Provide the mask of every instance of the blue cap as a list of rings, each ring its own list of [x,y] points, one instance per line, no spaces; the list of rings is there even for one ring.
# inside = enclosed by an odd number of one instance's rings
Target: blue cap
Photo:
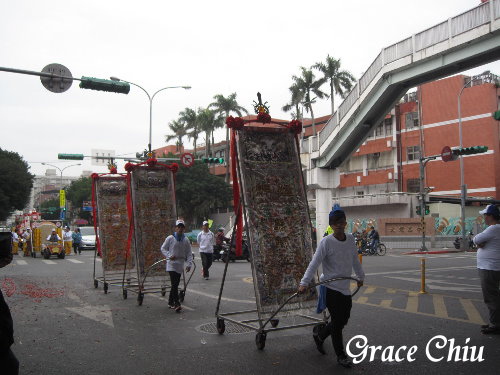
[[[490,204],[483,210],[479,211],[480,214],[485,215],[489,215],[500,216],[500,211],[496,205],[492,204]]]
[[[329,214],[329,218],[336,216],[340,214],[343,215],[341,214],[345,215],[344,211],[341,209],[340,205],[336,203],[336,204],[333,205],[332,209]]]

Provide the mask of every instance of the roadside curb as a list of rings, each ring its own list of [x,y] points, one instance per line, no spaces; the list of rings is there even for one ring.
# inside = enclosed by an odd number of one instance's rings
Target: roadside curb
[[[401,254],[406,255],[431,254],[436,254],[455,253],[466,253],[466,250],[465,252],[460,250],[440,250],[436,251],[422,251],[404,252]]]

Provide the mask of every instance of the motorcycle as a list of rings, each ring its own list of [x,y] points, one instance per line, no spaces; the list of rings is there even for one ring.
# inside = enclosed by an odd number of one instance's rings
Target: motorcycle
[[[42,255],[44,259],[49,259],[51,255],[55,255],[60,259],[64,259],[65,257],[65,252],[63,246],[57,243],[49,243],[47,244],[42,244]]]
[[[477,246],[473,241],[473,233],[472,231],[468,233],[467,241],[469,250],[477,250]],[[462,237],[458,237],[454,240],[453,244],[456,249],[459,250],[461,246]]]
[[[222,245],[222,249],[219,253],[220,257],[221,260],[226,263],[228,260],[232,262],[234,262],[237,260],[247,260],[249,263],[251,259],[247,243],[243,240],[242,243],[242,253],[240,256],[236,256],[235,249],[234,245],[230,247],[227,243]]]

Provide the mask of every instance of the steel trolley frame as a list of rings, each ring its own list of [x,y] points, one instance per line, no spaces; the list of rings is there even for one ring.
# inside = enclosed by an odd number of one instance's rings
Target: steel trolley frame
[[[102,276],[96,276],[96,266],[98,254],[97,251],[97,245],[94,254],[94,261],[93,272],[94,288],[98,288],[100,282],[103,284],[103,290],[106,295],[110,286],[115,286],[122,287],[125,279],[126,279],[128,284],[137,279],[131,275],[134,268],[127,268],[125,263],[125,271],[118,270],[112,271],[103,271]],[[125,276],[128,269],[128,277]]]
[[[258,309],[221,313],[220,312],[220,306],[224,282],[227,274],[228,262],[226,262],[216,310],[216,324],[217,332],[222,335],[225,331],[225,320],[230,322],[249,329],[256,331],[255,344],[260,351],[264,349],[268,332],[313,326],[321,326],[326,325],[329,318],[325,310],[322,314],[322,318],[318,318],[304,314],[296,314],[297,317],[303,318],[306,322],[302,323],[278,327],[280,320],[280,311],[292,300],[300,294],[297,292],[293,294],[273,312],[269,318],[262,318],[261,313]],[[321,285],[336,281],[349,279],[358,282],[358,279],[351,277],[339,277],[326,280],[310,285],[307,289],[314,288]],[[234,316],[252,313],[257,313],[258,317],[254,319],[237,320]],[[358,285],[351,295],[353,297],[359,291],[360,287]],[[269,323],[272,326],[266,328]],[[258,326],[254,324],[258,322]]]
[[[154,263],[147,269],[142,279],[136,280],[132,283],[129,279],[125,284],[125,273],[123,273],[122,288],[123,299],[127,299],[129,291],[137,294],[137,301],[139,306],[142,305],[145,294],[150,294],[159,293],[163,296],[165,296],[166,292],[170,290],[171,286],[169,282],[168,274],[159,276],[151,276],[157,278],[153,280],[148,280],[148,276],[151,270],[160,265],[166,262],[165,258]],[[186,291],[190,281],[196,270],[196,264],[193,259],[193,265],[188,278],[183,270],[182,278],[183,288],[179,289],[179,298],[180,302],[183,302],[185,297]],[[158,278],[162,279],[160,283],[158,283]]]

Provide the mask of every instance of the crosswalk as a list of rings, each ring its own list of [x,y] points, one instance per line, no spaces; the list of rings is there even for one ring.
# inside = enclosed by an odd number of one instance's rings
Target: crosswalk
[[[31,264],[40,263],[40,262],[44,264],[51,265],[65,264],[69,263],[78,264],[93,263],[94,261],[93,257],[82,257],[78,259],[73,258],[57,259],[52,259],[26,258],[30,260],[20,259],[14,259],[11,264],[21,266],[27,266]],[[99,258],[95,260],[98,262],[102,262],[103,261]]]

